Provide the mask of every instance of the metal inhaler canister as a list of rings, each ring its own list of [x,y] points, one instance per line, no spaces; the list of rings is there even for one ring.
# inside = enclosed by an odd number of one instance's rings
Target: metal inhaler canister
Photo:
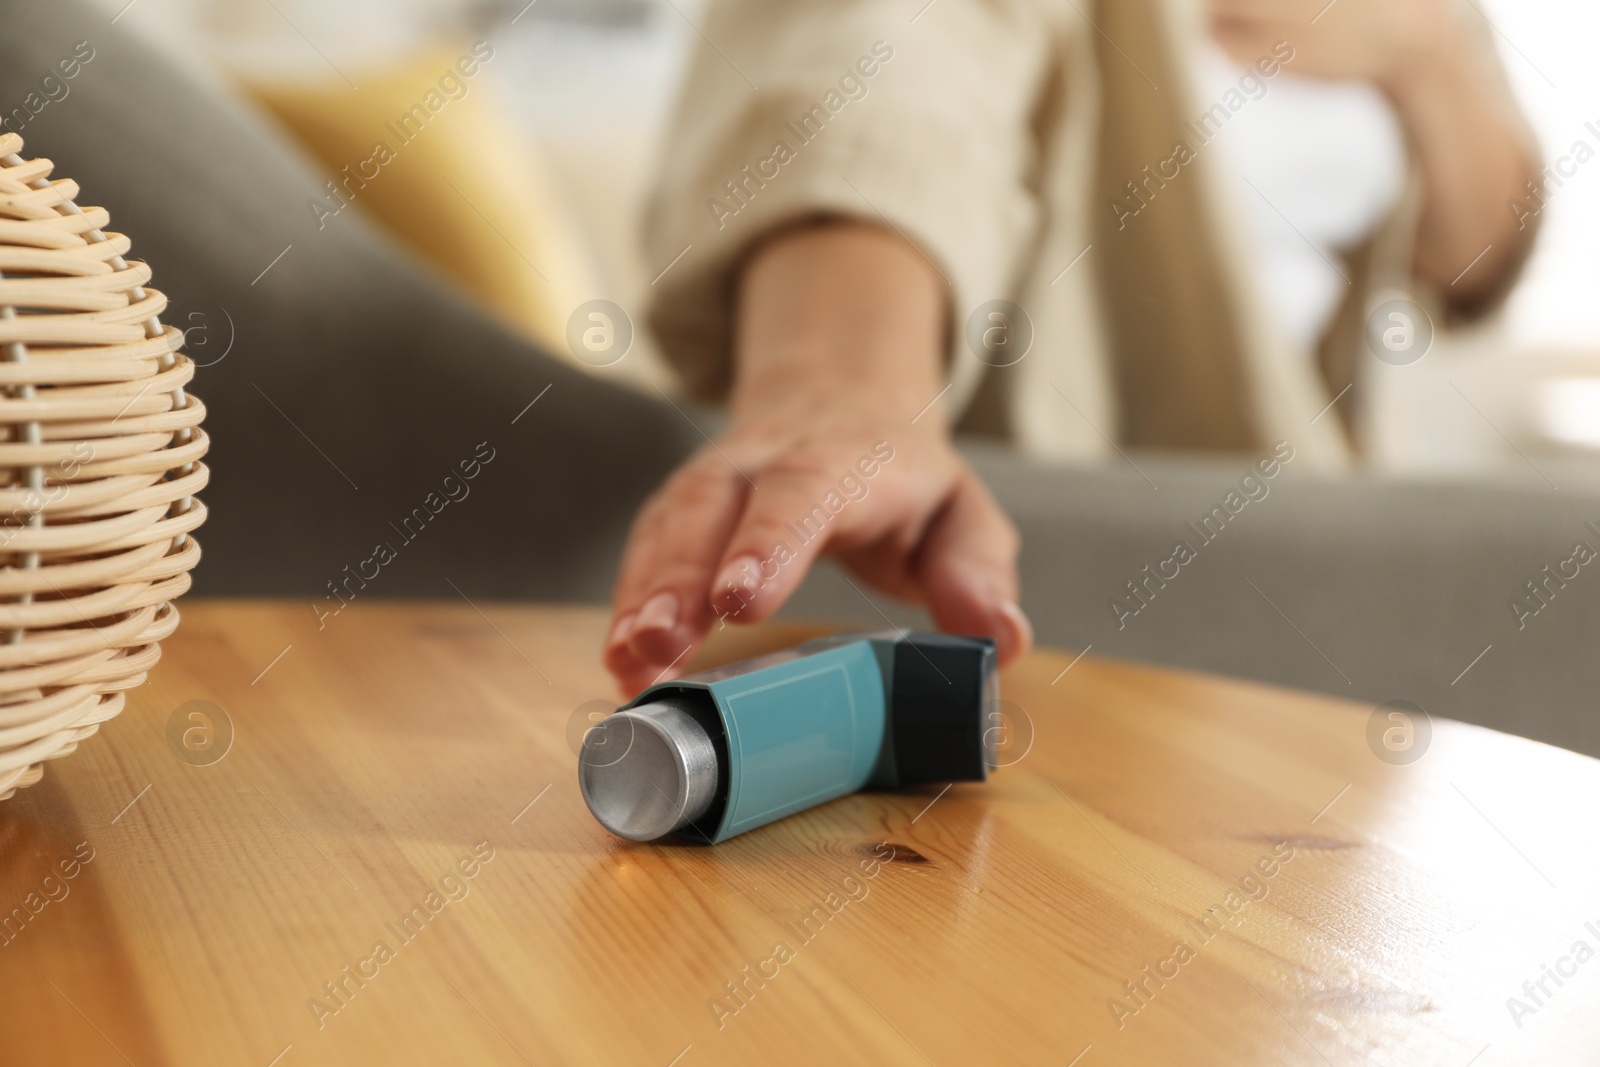
[[[629,840],[649,841],[673,833],[711,844],[862,788],[983,780],[994,766],[998,719],[998,676],[994,645],[990,639],[922,633],[825,637],[791,649],[650,687],[588,731],[579,754],[579,783],[590,812],[610,831]]]

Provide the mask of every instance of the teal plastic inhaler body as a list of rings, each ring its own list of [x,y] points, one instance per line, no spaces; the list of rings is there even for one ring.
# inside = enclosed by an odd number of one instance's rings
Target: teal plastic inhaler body
[[[630,840],[651,840],[672,834],[712,844],[862,788],[984,780],[994,764],[994,742],[998,734],[998,677],[992,640],[923,633],[829,637],[649,688],[589,731],[580,750],[579,781],[589,809],[608,830]]]

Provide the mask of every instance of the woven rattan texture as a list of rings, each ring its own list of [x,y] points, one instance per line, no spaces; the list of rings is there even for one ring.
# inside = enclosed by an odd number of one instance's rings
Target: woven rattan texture
[[[188,588],[200,547],[191,535],[206,514],[195,494],[206,484],[204,406],[184,389],[194,374],[192,362],[179,352],[183,334],[159,321],[167,300],[148,284],[148,265],[125,259],[131,245],[125,236],[105,230],[110,220],[104,208],[76,206],[77,184],[51,175],[51,161],[25,158],[20,137],[0,132],[0,801],[41,778],[43,761],[66,755],[123,708],[126,693],[141,684],[179,618],[171,602]]]

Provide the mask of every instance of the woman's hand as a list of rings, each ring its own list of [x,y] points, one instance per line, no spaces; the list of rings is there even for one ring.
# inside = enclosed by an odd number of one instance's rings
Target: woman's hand
[[[787,231],[763,247],[744,271],[736,345],[737,372],[730,431],[686,462],[646,504],[636,519],[614,596],[614,623],[605,648],[605,663],[629,694],[677,672],[715,624],[766,620],[797,589],[812,564],[823,554],[834,556],[867,587],[927,606],[941,629],[995,637],[1003,662],[1029,647],[1032,631],[1017,605],[1017,532],[986,489],[955,451],[937,405],[924,411],[941,389],[945,321],[943,283],[916,251],[892,233],[855,223]]]

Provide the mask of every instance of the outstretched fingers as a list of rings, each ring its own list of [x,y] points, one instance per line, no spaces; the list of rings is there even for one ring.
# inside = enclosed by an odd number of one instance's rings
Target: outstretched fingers
[[[688,659],[714,621],[706,592],[729,535],[738,520],[749,487],[741,473],[715,451],[702,453],[672,476],[642,510],[631,533],[613,598],[614,620],[604,653],[605,663],[627,690],[636,691]]]

